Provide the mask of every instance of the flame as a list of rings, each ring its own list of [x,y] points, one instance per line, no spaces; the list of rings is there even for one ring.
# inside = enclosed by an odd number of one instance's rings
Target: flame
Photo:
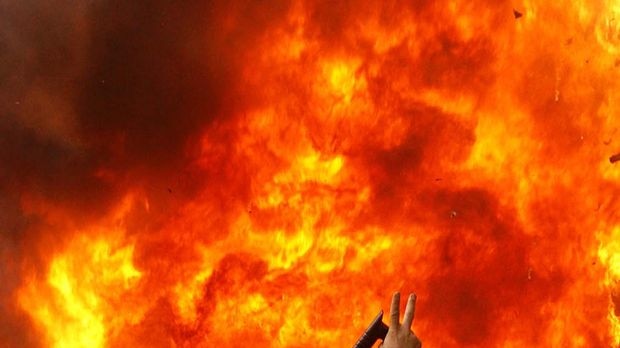
[[[125,316],[129,311],[124,306],[125,295],[137,283],[143,274],[132,265],[133,245],[122,246],[114,245],[110,237],[113,233],[108,232],[104,239],[94,240],[84,235],[74,240],[64,253],[53,258],[46,279],[42,281],[33,280],[24,287],[19,295],[20,306],[32,309],[36,322],[46,336],[49,347],[105,347],[107,337],[123,326],[139,319],[139,315],[130,318],[114,316],[115,311],[123,311]]]
[[[19,196],[20,212],[42,223],[32,225],[14,303],[28,317],[42,347],[318,347],[351,346],[380,308],[387,310],[392,291],[417,292],[419,301],[414,329],[428,347],[620,347],[620,167],[608,158],[620,150],[618,140],[620,1],[580,1],[463,2],[459,1],[383,2],[328,4],[299,2],[286,8],[236,4],[203,12],[218,25],[181,48],[191,57],[181,63],[160,59],[170,65],[204,61],[190,82],[192,95],[170,94],[183,112],[205,112],[195,126],[180,115],[168,114],[162,128],[183,129],[183,146],[133,158],[132,121],[109,120],[127,126],[126,133],[112,136],[101,130],[102,144],[85,136],[75,144],[78,154],[102,146],[106,155],[83,175],[116,192],[96,213],[75,203],[27,187]],[[227,83],[204,91],[218,96],[218,102],[202,104],[195,89],[202,75],[226,77]],[[149,133],[160,128],[147,124],[144,145],[156,144]],[[210,65],[231,53],[235,59],[214,69]],[[152,115],[171,112],[142,104]],[[176,156],[170,172],[158,167]],[[176,69],[157,71],[167,76]]]
[[[610,331],[615,345],[620,345],[620,322],[619,317],[620,309],[620,257],[620,226],[615,226],[610,233],[601,233],[603,242],[599,248],[598,255],[600,260],[607,268],[607,273],[604,284],[610,289],[609,315],[608,316],[610,323]]]

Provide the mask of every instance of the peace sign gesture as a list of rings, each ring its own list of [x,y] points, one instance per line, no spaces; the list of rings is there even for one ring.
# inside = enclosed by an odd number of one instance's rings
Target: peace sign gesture
[[[390,313],[390,326],[386,337],[380,347],[385,348],[422,348],[422,343],[411,329],[415,313],[416,298],[416,294],[410,294],[407,303],[402,324],[399,323],[400,313],[399,309],[400,303],[400,292],[395,292],[392,298]]]

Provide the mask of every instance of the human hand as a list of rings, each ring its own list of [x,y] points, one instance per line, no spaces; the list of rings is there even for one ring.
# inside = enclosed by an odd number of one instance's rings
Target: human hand
[[[390,313],[390,326],[386,337],[380,347],[385,348],[422,348],[422,343],[411,329],[411,328],[415,313],[416,295],[414,294],[410,294],[407,302],[402,325],[399,322],[399,318],[400,292],[395,292],[392,298]]]

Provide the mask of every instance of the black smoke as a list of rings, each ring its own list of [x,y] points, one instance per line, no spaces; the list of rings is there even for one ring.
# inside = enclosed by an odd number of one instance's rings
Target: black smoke
[[[77,226],[97,218],[109,209],[131,185],[140,185],[150,190],[166,192],[173,187],[192,152],[187,150],[212,123],[234,113],[235,106],[243,104],[243,99],[235,90],[241,64],[248,58],[244,55],[266,28],[277,23],[287,6],[276,2],[256,4],[247,0],[231,4],[208,1],[150,1],[146,2],[100,1],[75,2],[63,0],[41,2],[2,0],[0,4],[0,190],[0,335],[0,341],[11,347],[39,346],[32,327],[15,305],[15,291],[22,282],[20,275],[25,268],[41,270],[42,263],[34,245],[41,240],[59,240],[64,236],[46,236],[38,212],[23,208],[25,200],[34,199],[53,203],[55,207],[74,213]]]

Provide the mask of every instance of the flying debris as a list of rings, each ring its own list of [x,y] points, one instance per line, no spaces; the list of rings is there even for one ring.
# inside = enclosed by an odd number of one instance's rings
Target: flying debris
[[[523,15],[523,14],[515,9],[513,9],[513,12],[515,19],[518,19],[522,17]]]

